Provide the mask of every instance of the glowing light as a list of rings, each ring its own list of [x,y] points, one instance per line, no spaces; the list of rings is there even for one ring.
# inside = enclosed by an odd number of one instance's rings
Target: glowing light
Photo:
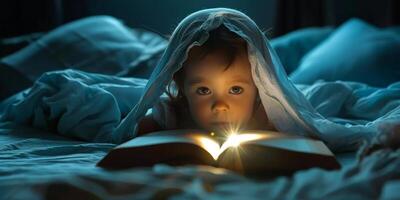
[[[239,135],[238,136],[235,132],[234,134],[229,135],[228,139],[226,141],[227,144],[228,142],[229,146],[233,146],[236,147],[240,145],[241,141]]]
[[[212,157],[216,160],[217,160],[220,154],[220,145],[215,141],[211,139],[204,137],[200,137],[199,140],[204,149],[208,152],[209,152]]]
[[[198,139],[205,150],[210,153],[211,156],[216,160],[217,160],[220,154],[230,147],[239,147],[241,143],[259,139],[265,137],[265,136],[258,134],[250,134],[252,133],[247,134],[243,134],[231,133],[228,137],[226,141],[220,147],[219,143],[209,138],[205,137],[199,137]]]
[[[213,132],[211,132],[210,135],[213,136],[216,134]]]
[[[230,135],[229,135],[227,139],[221,147],[221,152],[230,147],[238,147],[241,143],[250,141],[259,139],[263,137],[262,135],[258,134],[238,134],[234,133]]]

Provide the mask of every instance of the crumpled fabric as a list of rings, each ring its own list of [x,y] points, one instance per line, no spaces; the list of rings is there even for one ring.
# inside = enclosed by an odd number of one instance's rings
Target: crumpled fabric
[[[46,73],[37,81],[33,87],[5,101],[0,105],[1,121],[15,121],[41,128],[49,129],[67,136],[74,137],[88,141],[101,142],[122,143],[136,136],[137,123],[160,98],[168,83],[172,80],[173,74],[181,68],[191,47],[202,44],[207,40],[209,31],[223,25],[243,38],[248,43],[248,56],[251,66],[252,75],[267,115],[278,130],[283,132],[317,138],[325,142],[331,150],[338,152],[357,149],[363,141],[370,141],[375,135],[393,131],[387,124],[400,124],[400,82],[394,83],[386,88],[375,88],[362,83],[338,81],[334,82],[321,82],[310,85],[295,85],[289,80],[279,59],[269,41],[253,21],[243,13],[236,10],[224,8],[213,8],[196,12],[183,19],[174,31],[164,52],[153,72],[148,80],[132,78],[120,78],[104,75],[86,73],[74,70],[59,71]]]
[[[260,98],[268,116],[278,130],[284,132],[322,139],[333,151],[344,151],[357,148],[365,140],[369,140],[375,135],[380,132],[387,122],[394,123],[400,123],[399,81],[386,88],[374,88],[361,83],[342,82],[314,85],[310,87],[300,87],[304,90],[304,94],[289,80],[279,59],[269,41],[258,27],[254,21],[240,11],[224,8],[214,8],[199,11],[192,14],[181,21],[173,33],[168,46],[150,78],[143,95],[138,103],[115,130],[115,135],[120,136],[121,140],[132,138],[137,128],[137,122],[153,104],[157,101],[167,85],[171,80],[174,73],[180,69],[187,56],[189,49],[194,46],[203,44],[208,39],[208,32],[222,25],[226,26],[229,30],[241,36],[248,44],[248,56],[251,66],[252,75],[259,92]],[[346,106],[357,106],[350,109]],[[346,120],[346,116],[354,117]],[[353,113],[346,113],[349,109]],[[364,113],[370,116],[364,117]]]
[[[0,103],[0,121],[4,123],[8,121],[26,126],[37,128],[72,138],[86,141],[97,142],[117,143],[122,141],[115,141],[113,133],[116,126],[120,123],[121,119],[128,114],[143,93],[147,80],[138,78],[124,78],[84,72],[70,69],[71,70],[56,71],[45,73],[36,81],[32,87]]]
[[[152,70],[152,68],[140,67],[140,71],[137,71],[138,65],[142,62],[147,61],[152,57],[165,49],[167,41],[157,34],[139,29],[130,29],[119,20],[109,16],[92,16],[65,24],[47,33],[24,48],[15,53],[1,59],[0,62],[4,63],[11,67],[33,82],[39,78],[43,73],[56,70],[73,69],[89,72],[106,74],[110,75],[125,76],[135,73],[135,77],[148,77]]]

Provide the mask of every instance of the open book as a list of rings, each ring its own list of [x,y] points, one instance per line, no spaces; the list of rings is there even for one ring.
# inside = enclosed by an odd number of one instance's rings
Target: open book
[[[280,172],[293,172],[300,169],[305,169],[313,167],[319,167],[327,169],[336,169],[341,167],[332,153],[321,141],[299,136],[270,131],[249,131],[224,137],[218,137],[204,131],[192,130],[170,130],[151,133],[143,136],[137,137],[125,143],[118,146],[109,152],[97,165],[104,168],[111,169],[122,169],[134,167],[151,166],[158,163],[163,163],[174,165],[194,164],[207,165],[224,168],[246,173],[269,172],[275,171]]]

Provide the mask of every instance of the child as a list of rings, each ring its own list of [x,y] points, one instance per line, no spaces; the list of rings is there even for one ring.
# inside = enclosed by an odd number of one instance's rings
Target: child
[[[225,26],[221,26],[211,31],[208,40],[201,46],[194,46],[189,51],[188,56],[180,70],[174,74],[173,81],[167,88],[168,98],[163,98],[153,108],[153,113],[145,116],[139,123],[138,133],[139,135],[163,129],[202,129],[207,131],[220,133],[224,131],[248,129],[275,129],[268,119],[262,105],[255,85],[251,73],[251,68],[247,54],[247,43],[238,35],[228,30]]]

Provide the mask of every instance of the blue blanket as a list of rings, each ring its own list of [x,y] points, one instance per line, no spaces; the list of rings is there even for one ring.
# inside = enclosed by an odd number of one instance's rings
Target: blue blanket
[[[75,70],[66,70],[47,72],[40,76],[30,88],[0,103],[0,168],[2,176],[0,190],[4,191],[2,198],[14,197],[20,199],[33,194],[41,197],[61,194],[68,188],[76,194],[107,198],[124,195],[138,195],[138,197],[147,198],[159,195],[176,195],[183,198],[236,197],[240,196],[282,198],[314,198],[350,196],[356,198],[399,197],[395,192],[399,186],[399,169],[400,94],[400,82],[394,82],[386,87],[375,87],[362,82],[340,81],[321,81],[310,84],[294,84],[288,79],[277,55],[269,42],[251,19],[240,12],[228,9],[209,9],[192,14],[181,22],[173,35],[167,48],[149,79],[128,77],[124,78]],[[261,184],[235,174],[214,168],[205,170],[191,167],[171,168],[165,166],[127,172],[114,173],[99,170],[93,166],[110,148],[135,136],[137,122],[159,98],[172,75],[181,65],[185,57],[186,50],[194,43],[200,44],[206,40],[208,31],[223,24],[232,31],[240,35],[249,43],[249,59],[252,67],[254,80],[261,94],[262,102],[268,115],[279,130],[291,133],[320,138],[335,152],[360,149],[358,162],[347,163],[342,170],[330,172],[318,169],[306,170],[295,174],[293,178],[282,177]],[[171,176],[175,177],[172,182],[167,182]],[[136,188],[143,189],[149,193],[141,192]],[[25,191],[19,193],[11,192],[16,190]],[[106,186],[112,183],[113,189]]]
[[[83,142],[46,131],[10,122],[1,122],[0,127],[0,199],[58,199],[62,197],[69,199],[131,199],[171,198],[192,199],[222,199],[226,198],[251,199],[338,199],[342,198],[361,199],[399,199],[400,173],[400,151],[391,149],[394,145],[378,140],[370,145],[357,162],[352,154],[336,154],[337,158],[342,162],[342,170],[328,171],[315,168],[298,172],[292,177],[279,177],[268,180],[253,180],[219,168],[195,166],[172,167],[163,165],[157,165],[151,168],[142,168],[120,171],[106,171],[94,165],[115,145],[110,143]],[[387,141],[399,141],[398,138],[389,137]]]
[[[288,78],[278,56],[268,40],[253,21],[244,14],[234,10],[224,9],[200,11],[189,16],[180,23],[174,32],[168,45],[148,81],[136,78],[121,78],[70,70],[44,73],[36,82],[33,87],[3,102],[0,106],[2,112],[1,121],[14,121],[18,123],[53,131],[56,133],[94,142],[102,142],[121,143],[135,137],[138,120],[148,111],[164,92],[167,84],[171,81],[174,72],[180,68],[186,56],[187,49],[194,45],[200,45],[207,39],[209,31],[219,26],[225,26],[245,39],[248,44],[248,55],[251,65],[254,82],[258,88],[261,100],[267,115],[279,131],[319,138],[325,142],[334,151],[356,150],[364,140],[369,140],[381,132],[387,131],[388,124],[400,124],[399,82],[395,82],[386,87],[378,88],[359,82],[340,81],[318,82],[311,85],[295,85]]]
[[[62,135],[87,141],[98,142],[107,142],[116,143],[123,140],[112,134],[114,130],[120,123],[123,118],[135,105],[143,93],[147,80],[136,78],[120,78],[113,76],[87,73],[71,70],[65,70],[46,73],[38,79],[32,87],[2,102],[1,110],[2,112],[1,121],[9,121],[53,132]]]
[[[128,114],[137,104],[144,93],[147,80],[136,78],[122,78],[73,70],[47,72],[38,79],[32,87],[2,102],[0,106],[1,116],[1,121],[8,121],[53,132],[61,135],[86,141],[97,142],[119,143],[135,136],[133,132],[121,134],[116,131]],[[375,88],[362,83],[335,81],[337,82],[321,82],[310,85],[296,85],[319,114],[324,116],[326,120],[320,123],[326,123],[326,127],[320,125],[319,129],[337,127],[334,138],[341,137],[347,140],[368,141],[374,136],[383,132],[388,132],[393,124],[398,124],[400,109],[400,82],[394,83],[386,88]],[[357,131],[362,131],[363,135],[347,135],[348,131],[346,128]],[[335,147],[330,140],[325,141]]]

